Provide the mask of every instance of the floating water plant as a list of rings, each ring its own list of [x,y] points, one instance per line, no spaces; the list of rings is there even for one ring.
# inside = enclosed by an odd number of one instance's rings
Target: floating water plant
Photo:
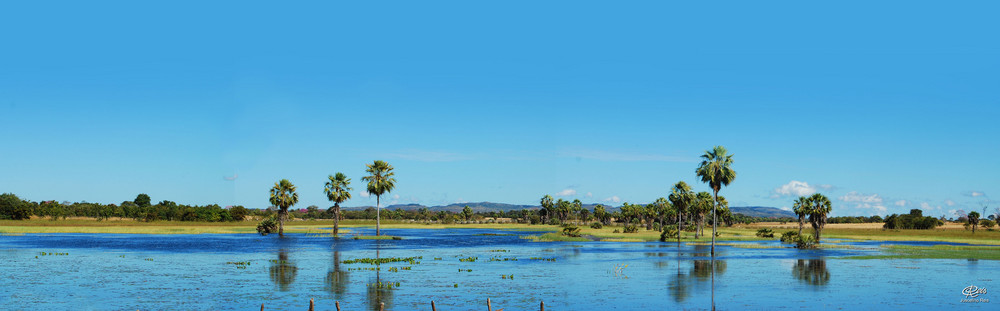
[[[250,261],[241,261],[239,262],[227,262],[227,264],[235,265],[237,269],[248,269],[246,268],[250,265]]]
[[[472,269],[458,269],[458,272],[472,272]]]
[[[399,282],[378,282],[376,283],[372,283],[368,284],[369,287],[373,287],[379,289],[392,289],[401,287]]]
[[[406,262],[412,265],[420,263],[415,260],[422,259],[422,255],[417,257],[409,257],[401,258],[397,257],[375,258],[362,258],[350,260],[345,260],[341,263],[348,264],[352,264],[359,263],[377,265],[396,262]]]
[[[501,278],[504,279],[508,279],[512,280],[514,279],[514,275],[512,274],[508,275],[501,275]]]
[[[490,250],[490,252],[511,252],[508,250],[501,249],[498,249],[494,250]]]
[[[468,257],[466,258],[460,258],[459,261],[462,262],[474,262],[478,260],[478,257]]]
[[[506,257],[494,256],[496,257],[492,257],[488,260],[491,262],[498,261],[517,261],[517,259],[513,257]]]
[[[538,260],[542,261],[555,262],[556,260],[556,258],[550,258],[536,257],[532,257],[528,259],[531,260]]]
[[[39,255],[42,256],[66,256],[70,254],[68,253],[63,253],[55,252],[57,253],[47,252],[39,252]]]

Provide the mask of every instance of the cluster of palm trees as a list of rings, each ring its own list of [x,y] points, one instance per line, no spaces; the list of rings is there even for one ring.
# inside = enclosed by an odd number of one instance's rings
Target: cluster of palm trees
[[[794,202],[793,211],[798,218],[799,226],[799,236],[802,236],[802,230],[807,217],[813,228],[815,233],[815,239],[819,243],[821,232],[826,223],[828,215],[832,209],[832,202],[824,195],[817,193],[809,197],[801,196]]]
[[[586,218],[582,214],[584,210],[582,202],[578,199],[571,201],[560,199],[553,201],[553,197],[549,195],[545,195],[540,202],[542,209],[539,211],[543,219],[543,223],[548,223],[551,218],[556,216],[560,223],[564,223],[572,216],[580,214],[580,219]]]
[[[376,160],[371,164],[366,164],[366,171],[369,175],[362,177],[362,180],[367,182],[367,192],[371,195],[375,195],[377,200],[376,209],[376,235],[380,235],[380,215],[378,211],[380,207],[380,199],[381,195],[389,193],[394,189],[396,181],[394,177],[393,167],[384,161]],[[350,199],[352,190],[350,186],[351,180],[344,173],[338,172],[336,174],[328,176],[329,180],[325,183],[324,192],[327,196],[328,200],[334,203],[332,209],[335,221],[333,231],[334,236],[339,234],[340,204]],[[288,208],[298,203],[298,195],[296,191],[296,186],[286,179],[282,179],[270,189],[270,203],[279,208],[278,214],[279,236],[283,236],[283,224],[288,214]]]

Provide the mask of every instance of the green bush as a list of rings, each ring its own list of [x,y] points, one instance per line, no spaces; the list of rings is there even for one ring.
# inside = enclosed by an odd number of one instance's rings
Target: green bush
[[[774,236],[773,230],[772,230],[768,228],[762,228],[757,231],[756,234],[757,237],[766,238],[773,238]]]
[[[780,238],[781,242],[786,243],[794,243],[797,241],[798,237],[798,232],[793,230],[786,232],[782,234]]]
[[[599,222],[595,222],[590,225],[590,227],[593,229],[599,229],[603,228],[603,225]]]
[[[561,223],[558,219],[554,218],[550,219],[549,218],[548,224],[551,225],[560,225]]]
[[[260,222],[257,227],[257,232],[261,235],[267,235],[278,231],[278,224],[274,217],[269,217]]]
[[[576,227],[565,227],[562,231],[562,235],[573,237],[580,237],[581,235],[581,229],[580,229]]]
[[[618,229],[614,229],[613,233],[620,233],[622,232]]]
[[[993,228],[996,224],[996,222],[988,219],[982,219],[984,220],[980,220],[980,225],[988,230]]]
[[[630,225],[625,226],[623,232],[626,233],[637,233],[638,231],[638,227],[635,225],[630,224]]]
[[[796,248],[805,249],[816,248],[817,244],[817,243],[814,237],[810,235],[805,235],[801,236],[796,237]]]
[[[676,239],[678,235],[678,231],[674,228],[669,227],[667,228],[661,232],[660,239],[661,242],[665,242],[669,239]]]

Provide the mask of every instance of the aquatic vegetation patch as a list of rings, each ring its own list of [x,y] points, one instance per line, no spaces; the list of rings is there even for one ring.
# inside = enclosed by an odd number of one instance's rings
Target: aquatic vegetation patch
[[[949,245],[918,246],[912,245],[886,245],[881,247],[886,254],[879,255],[859,256],[846,257],[843,259],[962,259],[985,260],[1000,260],[1000,247],[994,246]]]
[[[228,262],[225,264],[229,265],[233,265],[238,269],[247,269],[247,267],[252,263],[249,261],[240,261],[236,262]]]
[[[514,279],[514,275],[513,274],[507,275],[505,275],[501,274],[501,278],[504,279],[508,279],[512,280]]]
[[[404,238],[397,236],[388,236],[384,235],[380,236],[369,236],[359,235],[352,238],[355,240],[401,240]]]
[[[642,239],[632,238],[604,238],[606,239],[601,239],[598,241],[607,242],[646,242],[646,241]]]
[[[378,282],[374,283],[369,283],[368,286],[373,288],[382,289],[392,289],[399,288],[401,284],[399,283],[401,282]]]
[[[556,260],[556,258],[552,257],[554,258],[535,257],[532,257],[528,259],[530,260],[534,260],[551,262],[555,262]]]
[[[517,261],[517,259],[513,257],[507,257],[496,256],[489,258],[488,262],[501,261]]]
[[[474,234],[477,236],[516,236],[516,234],[496,233],[483,233],[479,234]]]
[[[390,263],[400,262],[404,262],[408,263],[412,265],[419,264],[418,259],[422,259],[422,256],[418,256],[416,257],[396,257],[374,258],[362,258],[342,261],[343,264],[354,264],[358,263],[365,264],[378,265]]]
[[[468,257],[466,258],[460,258],[459,261],[462,262],[474,262],[478,260],[478,257]]]

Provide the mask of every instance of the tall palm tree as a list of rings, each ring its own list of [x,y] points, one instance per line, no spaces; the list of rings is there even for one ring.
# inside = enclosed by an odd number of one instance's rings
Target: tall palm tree
[[[296,192],[296,187],[286,179],[282,179],[274,185],[270,191],[270,203],[274,206],[279,207],[279,236],[283,236],[283,224],[287,217],[288,212],[288,208],[298,203],[298,195]]]
[[[672,189],[672,193],[667,197],[672,204],[676,212],[677,216],[678,243],[680,243],[681,235],[683,228],[683,224],[682,220],[684,214],[688,213],[693,200],[693,196],[691,192],[691,188],[683,181],[679,181]]]
[[[827,216],[832,209],[832,203],[826,196],[816,193],[809,198],[810,204],[810,211],[809,219],[816,233],[816,241],[819,242],[821,232],[826,223]]]
[[[810,198],[805,197],[801,195],[794,203],[793,208],[793,212],[797,215],[798,219],[799,227],[799,236],[802,236],[802,231],[806,217],[809,213],[812,208]]]
[[[700,157],[703,159],[696,171],[697,175],[701,177],[702,182],[708,183],[714,192],[715,202],[713,205],[713,229],[711,255],[714,256],[717,227],[716,209],[718,204],[718,193],[723,186],[727,186],[736,178],[736,173],[732,167],[733,161],[732,156],[723,146],[716,146],[711,150],[706,152]]]
[[[543,224],[547,224],[549,219],[553,214],[555,210],[554,207],[553,197],[549,195],[545,195],[540,202],[542,209],[541,211],[544,211],[544,216],[542,220]]]
[[[670,203],[666,198],[661,197],[655,200],[653,204],[655,208],[656,218],[659,223],[660,231],[664,231],[664,223],[665,219],[669,217],[671,212],[672,207]]]
[[[339,232],[340,204],[341,203],[352,198],[350,191],[354,190],[349,186],[351,181],[345,174],[338,172],[334,175],[328,176],[329,181],[326,181],[324,191],[327,196],[328,200],[334,202],[333,210],[335,223],[334,222],[333,235],[337,236]]]
[[[376,160],[371,164],[367,164],[366,172],[370,174],[369,176],[362,177],[363,180],[368,182],[367,187],[367,192],[371,194],[376,195],[377,199],[376,212],[377,212],[376,235],[380,236],[380,196],[393,190],[396,180],[395,180],[392,166],[381,160]]]
[[[714,203],[712,195],[707,192],[701,191],[703,192],[699,192],[694,196],[696,197],[695,202],[693,205],[694,209],[692,214],[696,217],[697,225],[696,238],[697,238],[699,233],[703,236],[704,233],[703,230],[706,213],[707,213],[711,210]]]
[[[977,227],[979,223],[979,219],[981,215],[977,212],[973,211],[967,215],[968,222],[972,227],[972,233],[974,234]]]

